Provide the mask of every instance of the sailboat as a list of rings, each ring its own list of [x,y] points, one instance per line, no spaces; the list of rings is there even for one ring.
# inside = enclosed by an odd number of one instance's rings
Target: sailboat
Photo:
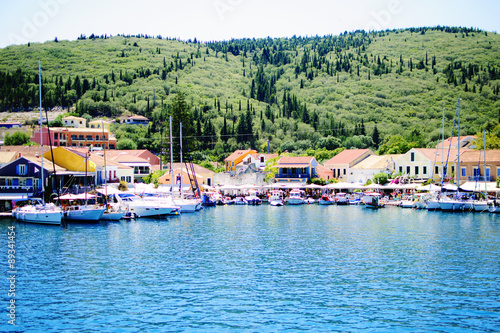
[[[475,200],[473,204],[474,206],[474,210],[477,212],[485,212],[489,211],[488,195],[487,190],[486,168],[486,145],[485,130],[483,130],[484,155],[484,170],[485,174],[484,181],[484,200]],[[479,161],[480,163],[480,159],[479,157]],[[479,170],[479,166],[478,164],[478,168]]]
[[[61,205],[64,209],[64,219],[67,221],[74,221],[97,222],[100,220],[103,215],[106,208],[97,204],[95,195],[87,194],[87,185],[85,181],[85,193],[76,195],[70,194],[64,195],[58,198],[61,200]],[[85,154],[85,180],[87,177],[88,151]]]
[[[47,204],[44,200],[44,186],[45,188],[43,172],[44,171],[43,164],[43,141],[42,128],[43,122],[41,88],[41,64],[39,60],[39,88],[40,110],[40,128],[41,166],[40,170],[41,192],[41,199],[35,199],[37,203],[16,208],[12,213],[13,217],[20,221],[34,223],[47,224],[60,225],[63,214],[61,208],[52,203]]]
[[[457,177],[456,181],[457,185],[457,192],[453,198],[443,197],[440,199],[439,204],[442,211],[458,211],[473,210],[473,204],[472,200],[465,200],[461,197],[460,192],[460,139],[460,103],[461,99],[459,97],[457,106],[458,118],[458,136],[457,140],[458,144],[457,164],[457,168],[456,173]],[[451,140],[450,143],[451,146]]]

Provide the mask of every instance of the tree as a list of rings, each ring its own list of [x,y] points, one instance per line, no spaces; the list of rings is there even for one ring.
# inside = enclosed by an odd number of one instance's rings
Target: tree
[[[30,138],[28,134],[23,132],[17,131],[11,135],[8,133],[5,134],[4,141],[4,146],[21,145],[26,145],[30,143]]]
[[[136,142],[131,139],[125,138],[126,139],[121,139],[117,141],[117,149],[120,150],[135,150],[137,149],[137,145]]]
[[[375,148],[378,148],[380,143],[380,136],[376,125],[375,125],[372,136],[372,138]]]
[[[415,143],[409,143],[400,135],[397,135],[390,137],[388,141],[381,146],[378,152],[379,155],[394,154],[404,154],[410,150],[412,148],[416,147]]]
[[[193,114],[191,113],[190,106],[186,103],[184,92],[178,92],[173,99],[171,111],[172,121],[172,136],[178,138],[177,142],[180,137],[180,123],[182,123],[183,149],[184,152],[197,150],[196,142],[194,138],[195,130],[195,124]],[[175,162],[180,160],[180,145],[174,145],[174,149],[173,153]]]

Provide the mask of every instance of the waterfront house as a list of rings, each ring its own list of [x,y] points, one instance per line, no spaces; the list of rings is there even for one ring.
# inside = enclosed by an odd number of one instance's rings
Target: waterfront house
[[[236,166],[241,163],[243,163],[243,160],[250,154],[256,154],[257,152],[256,150],[248,149],[246,150],[237,150],[227,157],[224,161],[226,171],[235,171]]]
[[[323,180],[327,181],[334,178],[333,175],[333,171],[330,169],[318,163],[316,168],[317,178],[323,179]]]
[[[370,156],[376,154],[370,149],[346,149],[341,152],[332,158],[326,161],[323,165],[333,171],[333,177],[342,181],[347,182],[348,175],[350,174],[350,169],[358,163]]]
[[[445,172],[444,179],[447,180],[455,173],[455,161],[458,152],[457,149],[448,149],[420,148],[411,148],[408,152],[397,159],[395,159],[395,172],[408,178],[424,180],[431,179],[435,182],[440,182],[443,178],[443,172]]]
[[[38,156],[21,156],[11,162],[4,165],[0,168],[0,211],[8,211],[12,209],[12,201],[18,199],[31,197],[40,198],[42,194],[41,169],[41,159],[38,153]],[[45,200],[49,199],[51,193],[55,190],[59,183],[54,177],[54,169],[56,170],[56,174],[64,172],[65,169],[53,165],[51,161],[44,159],[43,166],[43,179],[45,186]]]
[[[125,119],[124,122],[125,124],[134,125],[138,125],[147,126],[149,123],[149,119],[143,116],[138,115],[134,115]]]
[[[283,158],[282,156],[275,167],[279,170],[275,176],[275,182],[280,183],[286,182],[291,184],[291,182],[305,184],[309,179],[318,177],[317,171],[317,167],[318,163],[314,157],[294,157],[284,156]]]
[[[141,182],[143,177],[153,172],[153,165],[157,165],[156,170],[159,170],[159,158],[147,150],[106,150],[106,161],[113,161],[132,168],[133,170],[133,178],[132,182]],[[93,152],[102,156],[104,155],[104,151]]]
[[[460,154],[460,170],[459,175],[460,185],[467,181],[482,182],[495,182],[498,177],[500,177],[500,150],[486,150],[486,169],[485,166],[485,154],[484,150],[475,150],[467,149]]]
[[[86,128],[87,126],[86,122],[88,121],[85,118],[73,116],[70,116],[62,118],[62,122],[64,126],[64,127],[81,128]]]
[[[371,155],[362,161],[358,163],[351,168],[349,173],[347,177],[347,182],[352,183],[356,183],[365,184],[369,180],[373,180],[374,176],[379,173],[386,173],[390,175],[394,172],[395,168],[395,161],[403,155],[401,154],[394,154],[390,155]]]

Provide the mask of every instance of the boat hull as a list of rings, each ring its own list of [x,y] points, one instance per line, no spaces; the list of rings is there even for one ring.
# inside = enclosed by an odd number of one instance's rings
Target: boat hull
[[[55,225],[60,225],[62,220],[62,211],[58,210],[38,208],[30,207],[25,209],[19,208],[12,212],[12,216],[19,221],[30,223],[44,224]]]
[[[98,222],[104,214],[105,208],[100,208],[87,206],[76,206],[74,207],[70,207],[70,209],[64,212],[64,220],[69,221],[79,221],[94,222]]]

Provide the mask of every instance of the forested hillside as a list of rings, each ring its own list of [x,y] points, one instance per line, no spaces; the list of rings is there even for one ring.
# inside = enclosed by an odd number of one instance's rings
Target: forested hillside
[[[192,144],[190,148],[221,159],[235,149],[252,147],[264,152],[269,138],[272,151],[291,151],[300,153],[308,149],[364,148],[371,147],[375,149],[395,136],[413,146],[432,146],[439,138],[444,108],[447,134],[451,133],[457,101],[461,97],[462,133],[475,134],[484,128],[491,129],[498,124],[500,116],[499,87],[500,81],[500,38],[497,34],[467,28],[433,27],[367,33],[363,31],[344,33],[339,36],[248,39],[203,43],[196,40],[182,41],[144,35],[132,36],[82,36],[74,41],[57,41],[0,48],[0,110],[21,112],[38,106],[38,60],[42,61],[43,107],[75,107],[78,114],[116,118],[123,114],[140,114],[152,119],[151,125],[140,133],[123,125],[115,129],[118,139],[142,137],[137,141],[138,147],[159,151],[161,142],[160,135],[168,134],[167,116],[181,106],[187,111],[183,124]]]

